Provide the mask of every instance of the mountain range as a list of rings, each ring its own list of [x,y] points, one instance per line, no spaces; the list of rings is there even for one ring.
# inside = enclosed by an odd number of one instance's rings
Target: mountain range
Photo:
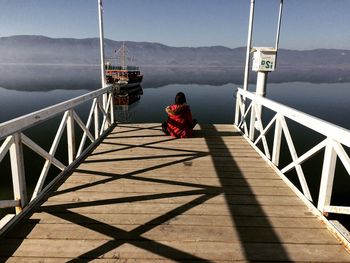
[[[44,64],[99,64],[99,38],[78,39],[66,38],[51,38],[43,36],[19,35],[20,36],[0,37],[0,63],[21,63]],[[125,43],[130,53],[137,59],[137,63],[141,66],[169,66],[173,67],[180,66],[211,67],[229,67],[242,68],[245,60],[245,47],[229,48],[222,46],[200,47],[172,47],[157,43],[141,42],[134,42],[126,41]],[[323,49],[307,50],[303,51],[295,50],[280,49],[278,55],[278,67],[298,68],[303,67],[350,67],[350,50]],[[114,56],[114,51],[122,46],[122,42],[106,39],[105,42],[105,56],[108,57]]]
[[[161,84],[167,81],[171,83],[200,83],[210,80],[221,84],[230,82],[240,84],[242,80],[246,47],[230,48],[222,46],[200,47],[172,47],[158,43],[125,41],[129,54],[136,59],[135,65],[139,65],[145,76],[145,81],[161,82]],[[99,52],[99,38],[80,39],[66,38],[51,38],[43,36],[25,35],[0,37],[0,77],[11,72],[7,65],[49,65],[58,66],[67,65],[71,66],[76,65],[81,66],[94,67],[93,74],[86,78],[99,78],[98,67],[100,57]],[[326,49],[304,50],[297,50],[279,49],[276,71],[269,75],[269,79],[274,82],[295,81],[326,82],[350,82],[350,50]],[[123,42],[105,39],[105,57],[111,57],[115,55],[115,51],[120,48]],[[251,82],[255,78],[255,74],[251,74]],[[14,75],[12,79],[18,79],[18,75]],[[81,77],[87,76],[83,72]]]

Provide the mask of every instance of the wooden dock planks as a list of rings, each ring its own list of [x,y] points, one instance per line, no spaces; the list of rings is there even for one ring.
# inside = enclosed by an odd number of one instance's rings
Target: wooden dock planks
[[[37,261],[50,262],[95,260],[99,262],[176,262],[180,261],[205,262],[296,261],[305,262],[350,262],[350,255],[345,249],[259,156],[231,125],[203,125],[197,129],[194,138],[178,140],[161,134],[160,124],[120,124],[94,151],[48,198],[41,206],[36,208],[32,215],[19,224],[0,241],[0,261],[21,262]]]

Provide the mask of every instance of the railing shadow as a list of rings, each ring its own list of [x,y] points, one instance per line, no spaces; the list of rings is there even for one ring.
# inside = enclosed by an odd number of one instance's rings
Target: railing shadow
[[[75,257],[69,262],[83,261],[97,259],[125,244],[129,244],[158,255],[163,258],[176,261],[180,260],[185,260],[205,262],[211,262],[204,258],[142,236],[147,232],[163,224],[221,194],[222,190],[221,187],[177,181],[160,178],[153,178],[143,177],[141,173],[152,171],[156,171],[161,168],[181,163],[191,162],[193,160],[208,155],[208,153],[203,151],[192,151],[183,149],[183,154],[154,156],[152,155],[148,156],[136,157],[137,161],[169,157],[176,159],[163,163],[154,165],[150,167],[141,168],[131,172],[123,174],[118,174],[107,172],[78,169],[75,171],[87,174],[100,176],[104,179],[95,182],[85,184],[62,190],[57,190],[63,183],[63,179],[60,185],[56,186],[56,190],[51,196],[58,196],[63,194],[80,190],[89,187],[106,184],[106,183],[123,179],[155,183],[165,185],[190,187],[190,190],[160,193],[152,193],[128,197],[112,198],[93,201],[66,203],[62,204],[46,204],[38,208],[33,212],[50,214],[69,222],[99,233],[110,238],[104,244]],[[95,207],[114,204],[133,203],[142,201],[166,199],[176,197],[191,197],[191,200],[144,223],[129,232],[110,224],[104,223],[73,211],[71,209],[87,207]],[[12,255],[25,239],[38,222],[31,221],[30,228],[23,226],[29,232],[22,237],[16,237],[16,242],[10,247],[3,247],[0,257]],[[160,150],[174,150],[166,147],[150,145],[150,143],[146,143],[138,145],[127,144],[124,149],[140,148],[148,148]],[[102,159],[100,162],[118,163],[118,159]],[[151,144],[155,144],[165,142],[162,135],[159,140]],[[7,237],[1,241],[6,243]],[[179,148],[176,152],[182,152]],[[17,229],[21,229],[20,224]]]
[[[249,262],[258,260],[260,261],[271,260],[277,256],[278,261],[290,261],[288,254],[277,234],[276,234],[261,205],[255,197],[254,193],[239,168],[239,167],[229,150],[223,139],[224,136],[233,136],[226,133],[228,132],[221,132],[216,129],[214,125],[210,125],[205,128],[209,133],[203,134],[211,155],[216,172],[221,184],[226,202],[227,203],[232,220],[233,225],[236,226],[236,231],[238,234],[245,257]],[[250,238],[247,232],[248,228],[239,226],[242,220],[242,215],[234,205],[230,204],[230,196],[231,192],[228,191],[229,187],[225,187],[226,182],[222,174],[222,169],[221,165],[222,159],[214,153],[214,147],[220,147],[221,155],[229,157],[231,165],[237,167],[238,171],[235,178],[240,179],[240,186],[244,186],[245,190],[244,195],[249,195],[250,206],[254,206],[257,216],[259,216],[259,224],[264,226],[265,234],[263,235],[270,238],[262,243],[260,238]],[[259,254],[259,250],[264,251],[265,259]],[[240,135],[240,132],[235,132],[236,136]],[[260,235],[257,231],[256,236]]]
[[[13,234],[15,238],[12,238],[11,243],[7,243],[7,239],[3,238],[0,238],[0,263],[5,262],[7,262],[10,257],[10,255],[13,255],[23,242],[26,239],[21,237],[16,237],[16,233]],[[30,220],[26,221],[30,223],[25,227],[21,229],[20,228],[21,236],[26,236],[30,234],[30,233],[33,229],[39,222],[39,220],[35,219],[28,219]],[[20,230],[17,228],[13,229],[16,230]],[[13,233],[13,232],[14,231],[10,232]]]
[[[79,168],[75,171],[85,174],[101,176],[102,179],[92,182],[57,191],[51,195],[53,197],[95,186],[101,185],[122,179],[126,179],[143,183],[149,182],[163,185],[189,187],[189,190],[184,190],[155,193],[144,193],[131,196],[126,196],[111,198],[106,198],[90,201],[55,203],[50,202],[38,208],[34,212],[53,215],[55,217],[98,233],[107,237],[102,245],[98,245],[90,250],[76,256],[69,262],[88,261],[104,257],[105,254],[114,252],[123,245],[128,244],[156,255],[167,260],[178,261],[212,262],[205,258],[201,257],[200,253],[191,253],[156,240],[145,237],[147,232],[161,226],[192,209],[203,204],[209,200],[223,194],[234,226],[239,225],[242,220],[241,214],[232,202],[232,197],[229,191],[230,187],[227,182],[228,176],[227,172],[222,172],[222,155],[229,156],[231,167],[238,167],[227,146],[221,136],[239,136],[237,132],[220,132],[212,125],[205,128],[206,132],[198,131],[196,136],[204,138],[210,152],[184,149],[181,155],[181,149],[177,149],[178,154],[168,156],[175,158],[162,163],[136,169],[131,172],[127,172],[123,174],[118,173]],[[99,221],[75,210],[81,208],[120,204],[132,204],[138,202],[153,200],[163,200],[176,197],[191,197],[188,201],[183,203],[145,222],[128,231],[114,225]],[[155,178],[143,176],[144,172],[152,172],[157,173],[159,169],[182,163],[191,162],[200,157],[211,156],[221,186],[212,186],[204,184],[178,181],[165,178]],[[265,250],[264,255],[271,253],[280,260],[289,261],[288,255],[267,218],[263,216],[264,212],[259,202],[255,199],[254,194],[242,174],[238,172],[239,186],[245,186],[245,194],[250,196],[250,205],[254,206],[259,215],[260,225],[264,226],[265,234],[273,244],[271,252]],[[246,228],[235,227],[247,262],[248,261],[262,260],[256,249],[261,249],[258,242],[259,238],[252,240],[247,239]],[[157,145],[157,141],[151,143],[129,144],[123,145],[128,149],[137,148],[174,150],[164,145]],[[6,237],[0,244],[0,256],[9,255],[18,249],[24,238],[17,237],[14,246],[6,249]],[[150,154],[139,157],[132,157],[140,161],[150,159],[165,158],[166,154],[158,156]],[[112,158],[108,160],[102,159],[103,163],[110,162],[111,166],[118,165],[118,158]],[[31,228],[27,227],[28,233],[39,223],[32,221]],[[158,143],[164,142],[164,137],[160,136]],[[215,153],[217,148],[220,148],[220,156]]]
[[[107,178],[100,181],[56,192],[55,194],[61,194],[82,189],[87,187],[121,179],[127,179],[136,181],[149,182],[177,186],[184,186],[198,189],[194,190],[165,193],[140,195],[131,197],[114,198],[95,201],[83,202],[58,205],[51,205],[40,208],[41,212],[52,213],[56,216],[73,223],[98,232],[111,238],[112,240],[106,242],[102,245],[81,255],[69,262],[75,262],[88,259],[98,258],[111,251],[116,249],[124,244],[129,244],[156,254],[162,257],[172,260],[177,260],[181,259],[204,262],[209,262],[208,260],[192,254],[144,237],[142,235],[149,231],[202,204],[208,200],[217,196],[222,192],[220,187],[211,186],[194,183],[179,182],[165,179],[151,178],[143,177],[141,173],[152,171],[169,166],[194,160],[209,154],[202,151],[194,151],[184,150],[183,154],[170,155],[133,157],[131,159],[140,161],[144,160],[171,157],[176,158],[176,160],[136,170],[122,175],[118,174],[87,170],[78,169],[77,172],[82,172],[88,174],[101,175]],[[137,227],[131,231],[126,231],[115,226],[100,222],[70,210],[70,209],[86,207],[94,207],[112,204],[131,203],[149,200],[157,200],[178,197],[185,197],[192,196],[196,198],[157,217]],[[118,163],[118,159],[114,158],[112,159],[106,159],[90,161],[86,161],[86,163],[97,162],[105,162]],[[127,149],[134,147],[149,148],[151,144],[147,143],[139,145],[127,145]],[[162,150],[174,150],[166,147],[156,147],[152,146],[152,149]],[[165,142],[161,138],[158,143]],[[157,142],[153,142],[152,144],[157,144]],[[54,212],[61,211],[58,213]]]

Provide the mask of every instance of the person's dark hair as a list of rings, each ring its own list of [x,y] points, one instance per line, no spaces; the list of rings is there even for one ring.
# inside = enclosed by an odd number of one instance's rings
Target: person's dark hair
[[[185,103],[186,103],[186,98],[184,93],[182,92],[180,92],[176,94],[175,101],[176,104],[181,105]]]

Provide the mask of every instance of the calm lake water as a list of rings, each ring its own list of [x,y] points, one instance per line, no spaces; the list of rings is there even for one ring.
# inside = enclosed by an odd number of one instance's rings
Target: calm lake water
[[[208,80],[206,84],[198,84],[184,83],[180,79],[173,84],[152,82],[145,74],[145,83],[141,100],[130,106],[127,112],[116,109],[117,113],[121,119],[127,118],[129,122],[161,122],[166,119],[164,108],[173,102],[175,94],[180,91],[184,92],[191,107],[193,115],[200,123],[234,123],[235,91],[239,85],[230,83],[214,84]],[[267,89],[267,97],[274,100],[348,129],[350,129],[350,109],[348,101],[350,97],[350,83],[329,83],[325,84],[298,82],[288,83],[269,83]],[[60,79],[55,80],[55,85],[45,81],[36,86],[31,85],[27,90],[24,81],[19,83],[0,81],[0,123],[22,115],[66,100],[84,94],[100,87],[96,77],[91,83],[75,81],[70,77],[70,82],[64,81],[60,87]],[[350,179],[344,171],[340,170],[336,177],[335,184],[335,191],[333,201],[338,204],[350,205],[350,199],[347,194],[350,183]],[[308,146],[313,146],[318,137],[291,126],[291,131],[294,135],[293,139],[296,145],[297,151],[303,153]],[[304,166],[306,176],[311,185],[317,185],[312,190],[314,198],[317,198],[320,176],[320,168],[315,167],[322,159],[322,155]],[[6,189],[12,185],[9,177],[3,176],[0,180],[0,197],[8,194]],[[295,174],[291,173],[288,177],[298,185]],[[37,133],[41,135],[43,127],[39,127]],[[288,162],[288,158],[282,159],[282,164]],[[254,85],[250,85],[249,90],[255,90]],[[49,125],[43,129],[51,129]]]
[[[235,92],[239,86],[235,84],[226,84],[221,86],[190,84],[171,84],[165,86],[154,88],[143,88],[143,94],[140,101],[131,106],[129,110],[132,114],[131,122],[159,122],[166,117],[164,109],[168,105],[173,103],[175,94],[181,90],[185,93],[194,115],[201,123],[232,123],[234,118]],[[274,100],[340,126],[350,129],[349,107],[350,83],[316,84],[296,82],[294,83],[288,83],[268,84],[267,93],[267,98]],[[59,89],[44,91],[25,91],[11,90],[0,87],[0,123],[30,112],[43,108],[92,91],[84,89]],[[253,90],[254,86],[250,85],[249,89]]]

